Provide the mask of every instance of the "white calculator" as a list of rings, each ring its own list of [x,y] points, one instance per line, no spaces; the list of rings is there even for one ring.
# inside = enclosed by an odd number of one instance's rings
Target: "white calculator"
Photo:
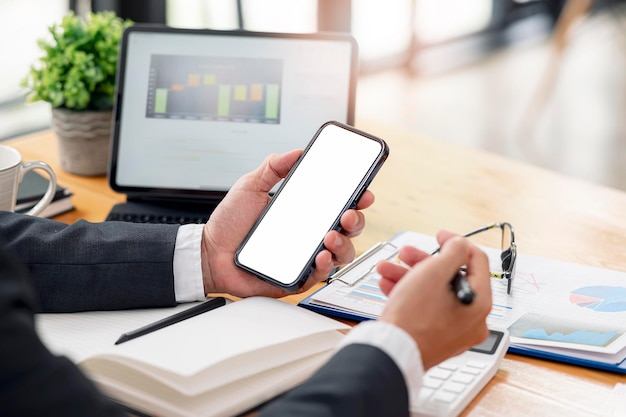
[[[457,417],[471,401],[484,387],[496,373],[509,345],[509,335],[507,330],[500,330],[490,329],[489,337],[482,343],[455,357],[451,358],[428,370],[424,376],[422,389],[417,393],[412,393],[411,412],[412,417],[432,416],[439,417]]]

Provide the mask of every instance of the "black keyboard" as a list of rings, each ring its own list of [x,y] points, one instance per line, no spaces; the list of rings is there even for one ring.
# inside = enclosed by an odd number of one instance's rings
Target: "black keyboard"
[[[134,213],[111,213],[107,216],[106,221],[120,221],[136,223],[170,224],[204,224],[208,220],[208,216],[183,216],[161,215],[144,214]]]
[[[138,223],[167,224],[203,224],[207,222],[211,213],[216,207],[217,203],[191,206],[190,204],[182,206],[180,204],[168,205],[163,204],[159,205],[132,202],[128,202],[115,205],[108,214],[106,221],[118,221]]]

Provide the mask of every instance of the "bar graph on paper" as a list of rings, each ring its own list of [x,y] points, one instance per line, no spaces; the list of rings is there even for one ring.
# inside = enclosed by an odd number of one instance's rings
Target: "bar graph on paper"
[[[280,124],[280,103],[282,79],[282,61],[273,59],[235,58],[227,58],[203,56],[152,55],[150,65],[149,81],[146,105],[146,117],[192,120],[226,121]]]
[[[367,275],[353,286],[343,285],[330,285],[327,287],[328,291],[317,293],[316,302],[325,303],[331,306],[339,306],[343,309],[354,312],[374,318],[379,317],[385,305],[387,298],[380,289],[378,283],[380,279],[380,275],[374,272]]]

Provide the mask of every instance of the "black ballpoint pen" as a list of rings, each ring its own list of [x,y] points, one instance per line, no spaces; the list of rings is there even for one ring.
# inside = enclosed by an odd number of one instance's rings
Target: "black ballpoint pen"
[[[467,283],[465,268],[461,268],[457,273],[451,282],[452,291],[453,291],[461,303],[467,305],[472,303],[474,299],[475,295],[468,282]]]
[[[466,276],[466,272],[465,267],[462,267],[455,275],[450,283],[452,290],[460,302],[465,305],[469,305],[473,302],[475,295],[471,287],[467,281]],[[440,251],[441,247],[438,248],[429,254],[432,256],[436,254]]]
[[[217,297],[212,299],[178,313],[172,315],[132,331],[122,334],[115,343],[115,345],[120,344],[171,325],[203,313],[225,305],[227,300],[223,297]]]

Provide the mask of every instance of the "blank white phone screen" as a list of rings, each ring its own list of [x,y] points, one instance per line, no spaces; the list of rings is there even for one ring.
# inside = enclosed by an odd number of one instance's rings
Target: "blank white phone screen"
[[[286,285],[293,284],[315,254],[325,235],[334,225],[350,202],[357,196],[359,186],[363,184],[383,150],[383,145],[379,142],[329,123],[321,131],[292,175],[274,199],[272,204],[239,254],[238,262],[266,276]]]

